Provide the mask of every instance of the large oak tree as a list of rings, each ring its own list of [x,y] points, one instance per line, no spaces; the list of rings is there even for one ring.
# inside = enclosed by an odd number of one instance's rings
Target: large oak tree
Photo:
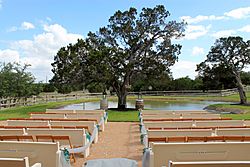
[[[117,11],[109,20],[109,24],[105,27],[100,28],[99,32],[95,33],[89,33],[87,38],[84,40],[79,40],[77,44],[62,48],[57,54],[54,59],[53,68],[54,77],[52,81],[58,84],[67,84],[67,85],[79,83],[90,84],[101,82],[107,87],[111,86],[118,96],[118,108],[122,109],[126,108],[126,100],[128,89],[130,86],[130,81],[132,76],[140,73],[144,75],[156,75],[163,72],[169,72],[169,67],[173,65],[176,62],[178,54],[180,54],[181,45],[172,43],[172,40],[183,36],[184,28],[185,24],[183,22],[167,21],[170,14],[161,4],[153,8],[143,8],[139,14],[135,8],[131,8],[125,12]]]
[[[240,103],[243,104],[247,103],[247,100],[243,85],[241,80],[241,76],[240,75],[242,70],[250,64],[250,40],[246,41],[246,42],[240,37],[230,37],[226,38],[221,38],[217,40],[216,40],[215,44],[211,48],[206,60],[198,65],[198,69],[197,70],[201,73],[208,73],[209,69],[214,70],[212,69],[217,69],[217,72],[219,68],[224,69],[224,73],[221,75],[229,75],[226,73],[230,73],[233,77],[234,76],[236,81],[240,97]]]

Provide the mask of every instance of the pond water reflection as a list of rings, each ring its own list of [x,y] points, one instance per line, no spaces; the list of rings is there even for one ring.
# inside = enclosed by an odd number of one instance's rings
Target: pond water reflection
[[[220,103],[222,102],[206,101],[202,101],[182,102],[174,102],[160,101],[148,100],[144,100],[144,107],[145,109],[164,110],[201,110],[205,107],[211,104],[215,104]],[[94,102],[88,102],[84,103],[76,104],[65,106],[62,108],[60,109],[73,109],[78,110],[87,109],[85,110],[99,109],[100,107],[100,102],[98,101]],[[135,100],[129,100],[127,103],[127,107],[130,108],[134,108],[135,106]],[[109,104],[109,108],[116,108],[117,106],[117,102],[115,101],[109,101],[108,104]]]

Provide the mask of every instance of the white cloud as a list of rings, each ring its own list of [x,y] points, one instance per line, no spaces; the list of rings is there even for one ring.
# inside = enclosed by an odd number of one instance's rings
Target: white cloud
[[[231,17],[236,19],[240,19],[245,18],[250,16],[250,7],[246,7],[244,8],[240,8],[232,10],[223,14],[226,16]]]
[[[240,32],[250,33],[250,25],[246,25],[238,29],[236,29],[222,30],[214,33],[210,36],[217,38],[226,37],[236,35],[238,35],[239,31]]]
[[[185,33],[186,34],[184,38],[184,39],[193,40],[191,39],[196,39],[202,36],[206,35],[211,27],[211,25],[206,26],[200,25],[188,25],[186,30]]]
[[[221,30],[223,31],[219,31],[211,35],[214,36],[212,37],[218,38],[231,36],[236,34],[238,32],[235,30]]]
[[[51,68],[52,70],[51,64],[53,61],[53,59],[57,52],[60,48],[69,44],[70,43],[76,43],[78,38],[83,38],[83,36],[79,34],[75,34],[67,32],[65,28],[58,24],[55,24],[51,25],[44,25],[43,30],[45,31],[42,33],[34,36],[33,40],[24,40],[16,41],[12,43],[11,47],[13,50],[17,50],[20,54],[21,56],[20,61],[24,63],[28,63],[32,65],[30,68],[32,73],[34,73],[37,78],[38,82],[40,80],[45,80],[46,75],[48,75],[48,77],[52,77]]]
[[[28,30],[36,28],[35,27],[32,23],[28,22],[23,22],[20,26],[16,27],[18,26],[12,26],[11,28],[7,29],[7,32],[14,32],[20,30]]]
[[[19,60],[20,56],[18,52],[14,50],[7,49],[5,50],[0,50],[0,62],[4,62],[6,63],[13,62],[11,63],[15,62],[19,62]]]
[[[14,26],[10,28],[6,31],[9,32],[14,32],[18,30],[19,29],[15,26]]]
[[[171,68],[172,70],[173,75],[174,79],[175,79],[188,76],[192,79],[194,79],[198,74],[199,73],[195,72],[196,68],[196,64],[198,64],[198,63],[190,61],[180,61],[176,63],[175,63],[173,67]]]
[[[204,48],[203,48],[196,46],[194,47],[193,47],[192,51],[192,55],[195,56],[204,54]]]
[[[228,12],[225,12],[222,16],[208,15],[199,15],[194,17],[188,16],[184,16],[180,17],[180,19],[185,21],[189,24],[199,23],[200,22],[204,21],[208,21],[223,20],[231,18],[238,19],[240,19],[250,17],[250,7],[245,7],[243,8],[239,8],[232,10]]]
[[[21,25],[21,29],[25,30],[34,29],[35,27],[32,23],[28,22],[23,22]]]
[[[2,7],[2,0],[0,0],[0,10]]]
[[[249,34],[250,30],[250,25],[247,25],[239,29],[237,30],[243,32],[248,32]]]
[[[200,23],[198,22],[209,20],[209,21],[216,20],[221,20],[226,18],[223,16],[219,16],[211,15],[209,16],[199,15],[195,17],[187,16],[183,16],[182,15],[181,20],[183,20],[190,24],[193,23]]]

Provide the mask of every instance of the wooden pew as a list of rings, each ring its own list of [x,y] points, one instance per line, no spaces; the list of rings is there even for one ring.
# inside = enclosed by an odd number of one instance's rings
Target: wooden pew
[[[54,114],[38,113],[32,113],[34,114],[30,114],[30,118],[55,118],[62,119],[66,118],[66,114],[62,113]]]
[[[173,121],[168,121],[164,122],[144,122],[144,127],[145,125],[146,129],[151,128],[173,128],[184,127],[191,128],[193,125],[193,121],[175,121],[177,122]]]
[[[186,118],[190,119],[189,118],[193,119],[198,118],[204,118],[209,119],[207,118],[214,119],[219,119],[221,118],[220,114],[169,114],[167,115],[143,115],[143,120],[148,119],[173,119],[178,118],[182,119],[180,118],[186,119]]]
[[[45,135],[58,136],[62,135],[69,136],[70,138],[71,144],[72,142],[73,147],[79,147],[84,146],[88,143],[87,142],[86,136],[85,129],[27,129],[27,133],[28,135],[32,135],[34,139],[36,136],[37,135]],[[82,154],[86,157],[89,155],[89,148]],[[60,142],[60,145],[68,145],[68,142]]]
[[[140,113],[147,115],[145,114],[165,114],[169,113],[174,114],[185,114],[189,113],[189,114],[193,113],[197,114],[198,113],[205,113],[203,114],[208,113],[212,113],[205,110],[144,110]]]
[[[169,167],[249,167],[250,165],[250,161],[201,161],[197,162],[193,161],[189,162],[191,161],[183,162],[177,162],[169,161],[168,166]]]
[[[24,120],[28,121],[26,120],[39,121],[67,121],[71,122],[78,121],[93,121],[97,122],[97,119],[88,119],[90,118],[82,119],[84,118],[78,119],[67,119],[53,118],[11,118],[8,120]]]
[[[28,157],[29,159],[30,166],[35,164],[38,162],[39,164],[40,162],[42,167],[59,167],[59,157],[61,153],[59,149],[59,145],[58,143],[38,142],[26,142],[6,141],[0,141],[0,157],[3,158],[19,158]]]
[[[197,127],[205,127],[218,126],[216,127],[223,126],[244,126],[244,120],[222,120],[218,121],[214,120],[215,121],[195,121],[195,124],[193,124]]]
[[[152,150],[150,154],[150,167],[161,167],[167,164],[165,163],[170,161],[176,161],[180,162],[185,161],[248,161],[250,157],[250,142],[197,142],[191,143],[152,143]]]
[[[160,137],[177,136],[212,136],[212,129],[187,129],[189,130],[183,129],[185,130],[149,130],[148,129],[147,134],[149,138],[152,137]]]
[[[234,136],[250,136],[250,128],[226,128],[224,129],[216,129],[216,135],[221,136],[231,136],[229,135]]]
[[[49,125],[49,121],[42,121],[26,120],[7,120],[7,125],[10,126],[47,126]]]
[[[25,158],[0,158],[0,166],[3,167],[41,167],[41,164],[39,163],[33,164],[35,165],[30,166],[29,163],[28,157],[23,157]]]
[[[0,129],[0,136],[7,135],[24,135],[25,134],[25,130],[23,128],[21,129]]]
[[[96,123],[93,121],[76,121],[72,122],[66,121],[50,121],[50,123],[52,127],[55,126],[77,126],[75,127],[80,126],[87,126],[90,133],[92,134],[92,131],[93,133],[95,126],[96,128]],[[97,143],[98,141],[98,134],[96,134],[95,138],[94,143]]]
[[[46,113],[96,113],[94,114],[98,113],[105,114],[105,110],[69,110],[55,109],[46,109]]]
[[[149,147],[150,147],[152,140],[156,142],[157,141],[153,139],[155,139],[165,137],[165,138],[170,137],[191,136],[211,136],[213,131],[211,130],[213,129],[190,129],[186,130],[148,130],[147,133],[146,138],[143,140],[147,140],[146,141],[145,145]],[[166,139],[166,142],[170,141]],[[181,141],[183,141],[182,139]]]
[[[61,113],[56,114],[48,113],[50,114],[43,113],[41,114],[37,113],[33,113],[32,115],[31,113],[31,118],[36,118],[41,119],[39,118],[45,119],[43,118],[48,119],[92,119],[97,120],[98,123],[101,122],[102,119],[104,119],[102,115],[101,114],[95,115],[89,115],[72,113],[68,114],[59,114]],[[104,131],[105,127],[105,122],[103,122],[100,126],[100,130],[103,131]]]
[[[218,120],[216,121],[227,120],[232,120],[232,118],[175,118],[177,119],[173,118],[171,119],[169,118],[147,118],[142,120],[145,122],[156,122],[171,121],[214,121]]]

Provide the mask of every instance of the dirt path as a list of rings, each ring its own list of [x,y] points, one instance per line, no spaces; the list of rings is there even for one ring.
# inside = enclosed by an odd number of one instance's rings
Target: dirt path
[[[142,151],[143,147],[140,143],[140,135],[139,130],[138,123],[116,122],[108,122],[105,127],[105,131],[100,133],[99,136],[99,140],[97,144],[93,144],[90,150],[90,156],[87,158],[77,158],[77,162],[74,164],[72,164],[72,166],[77,167],[82,167],[82,165],[85,161],[94,159],[105,158],[126,158],[136,160],[138,163],[138,167],[141,167],[142,161],[141,163],[142,157]]]
[[[72,164],[72,167],[82,167],[85,161],[94,159],[107,158],[126,158],[136,160],[138,163],[138,167],[142,167],[142,153],[143,147],[140,143],[140,134],[139,130],[138,123],[124,122],[108,122],[105,126],[105,131],[99,133],[99,139],[98,143],[92,145],[90,149],[90,157],[86,158],[77,157],[76,163]],[[7,125],[6,121],[0,121],[0,125]]]

